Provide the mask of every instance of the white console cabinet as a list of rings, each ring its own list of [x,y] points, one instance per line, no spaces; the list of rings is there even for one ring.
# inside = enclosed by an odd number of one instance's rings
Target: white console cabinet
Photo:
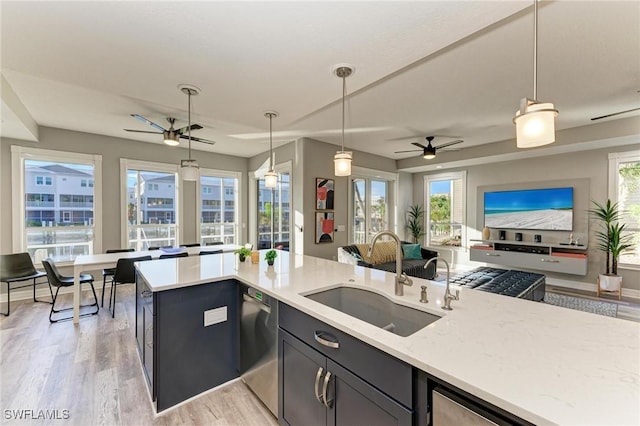
[[[479,243],[470,247],[470,260],[474,261],[546,271],[578,275],[587,275],[587,247],[583,246],[556,244],[552,243],[539,243],[497,240],[471,240]]]

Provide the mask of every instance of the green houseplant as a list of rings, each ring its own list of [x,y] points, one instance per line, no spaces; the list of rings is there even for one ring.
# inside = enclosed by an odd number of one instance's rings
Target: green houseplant
[[[420,239],[426,234],[424,228],[424,210],[422,206],[417,204],[410,207],[407,213],[407,223],[406,227],[409,231],[415,243],[419,243]]]
[[[246,257],[251,255],[251,250],[245,247],[243,247],[234,251],[234,253],[239,255],[239,258],[240,262],[244,262],[246,258]]]
[[[274,264],[274,261],[277,256],[277,251],[273,249],[269,250],[265,253],[265,259],[270,267],[272,265]]]
[[[626,224],[620,222],[620,214],[618,203],[613,203],[608,199],[604,205],[592,200],[593,208],[589,210],[590,215],[599,222],[599,228],[596,232],[597,245],[598,249],[606,253],[605,274],[599,274],[598,283],[598,294],[600,290],[620,292],[622,277],[618,275],[618,261],[619,257],[632,247],[632,236],[628,234],[624,235]]]

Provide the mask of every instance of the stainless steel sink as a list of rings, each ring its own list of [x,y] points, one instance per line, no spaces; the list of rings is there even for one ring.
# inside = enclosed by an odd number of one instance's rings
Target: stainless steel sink
[[[343,286],[306,295],[306,297],[373,325],[403,337],[410,335],[441,318],[442,317],[397,304],[379,294],[366,290]]]

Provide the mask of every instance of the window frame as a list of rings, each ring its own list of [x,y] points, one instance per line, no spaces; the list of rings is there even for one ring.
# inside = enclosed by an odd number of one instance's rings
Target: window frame
[[[618,194],[619,196],[618,189],[620,184],[619,171],[620,164],[632,162],[640,162],[640,154],[636,151],[628,151],[626,152],[614,152],[608,154],[608,197],[613,203],[617,203],[619,201]],[[640,264],[624,263],[618,262],[618,269],[629,270],[640,270]]]
[[[396,235],[400,235],[398,227],[397,212],[397,202],[399,187],[399,177],[398,173],[387,172],[373,169],[356,166],[352,166],[352,173],[349,177],[348,192],[348,200],[347,239],[349,244],[353,244],[353,217],[354,213],[353,204],[353,179],[364,179],[366,187],[369,189],[371,184],[370,180],[387,181],[387,211],[389,227]],[[367,191],[365,198],[366,216],[368,216],[368,212],[370,208],[370,191]],[[365,241],[370,241],[372,237],[365,234]]]
[[[235,203],[234,216],[234,220],[235,226],[234,233],[236,244],[241,245],[242,237],[241,221],[243,188],[242,183],[242,172],[238,172],[225,170],[216,169],[200,168],[198,178],[196,181],[196,199],[195,220],[198,225],[196,230],[197,234],[197,242],[201,242],[201,227],[202,205],[202,192],[201,177],[226,178],[237,179],[237,192],[234,198]],[[222,202],[225,196],[225,187],[223,186],[220,191],[221,196],[219,208],[224,212],[225,207]],[[220,222],[224,225],[224,215]],[[212,189],[210,188],[208,194],[212,194]]]
[[[179,169],[179,165],[175,164],[145,161],[122,158],[120,160],[120,196],[121,226],[121,247],[128,247],[128,225],[127,208],[128,202],[127,198],[128,194],[127,189],[127,170],[142,170],[151,172],[168,173],[175,173],[175,197],[174,201],[175,221],[176,230],[175,232],[176,244],[181,240],[183,211],[181,200],[181,184],[180,182],[182,178]],[[145,196],[144,200],[140,199],[143,204],[148,197]]]
[[[468,224],[467,209],[467,170],[439,173],[425,175],[423,183],[423,193],[424,201],[423,205],[424,211],[423,225],[425,230],[425,235],[422,240],[426,247],[431,247],[453,249],[464,249],[468,246],[467,239],[467,228]],[[459,247],[455,246],[433,245],[431,241],[430,232],[430,215],[431,211],[430,200],[430,183],[433,181],[454,180],[457,179],[462,179],[462,195],[461,193],[462,203],[461,246]]]
[[[94,235],[93,244],[89,246],[89,254],[102,252],[102,235],[103,231],[102,210],[102,156],[97,154],[87,154],[11,145],[12,203],[14,213],[12,217],[12,248],[14,252],[27,252],[27,245],[25,227],[26,206],[25,201],[25,173],[24,166],[25,160],[44,161],[89,165],[93,166],[93,177],[94,181],[93,194],[93,231]],[[60,265],[68,265],[74,262],[60,261]],[[46,180],[43,176],[43,180],[46,186]]]

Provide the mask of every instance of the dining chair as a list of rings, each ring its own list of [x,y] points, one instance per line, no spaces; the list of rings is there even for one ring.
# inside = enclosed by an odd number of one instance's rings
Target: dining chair
[[[115,308],[117,285],[122,284],[135,283],[135,268],[134,263],[136,262],[147,261],[152,259],[150,255],[149,255],[132,258],[124,258],[118,259],[113,277],[112,276],[110,291],[109,308],[112,314],[112,318],[115,318]]]
[[[206,241],[205,246],[219,245],[223,245],[225,243],[222,241],[213,241],[209,242],[207,242]]]
[[[73,319],[73,314],[69,316],[53,319],[53,315],[65,311],[73,310],[73,307],[62,309],[55,309],[55,305],[57,300],[59,291],[63,287],[72,287],[74,284],[74,276],[65,276],[60,273],[55,263],[51,258],[46,258],[42,263],[46,271],[50,287],[56,287],[55,295],[53,295],[53,300],[49,317],[49,321],[52,323]],[[95,306],[95,310],[79,315],[82,317],[96,315],[99,311],[97,297],[93,283],[95,278],[90,274],[80,274],[80,285],[87,283],[90,285],[94,298],[94,303],[86,305],[82,305],[79,307],[90,307]]]
[[[179,253],[173,253],[163,254],[159,256],[159,259],[178,258],[181,257],[188,257],[188,252],[181,252]]]
[[[10,298],[11,284],[24,281],[33,280],[32,283],[13,287],[13,289],[23,288],[33,285],[33,298],[34,302],[52,303],[36,299],[36,291],[37,279],[48,275],[44,272],[36,270],[29,254],[25,252],[21,253],[0,255],[0,282],[6,283],[7,289],[7,308],[6,312],[0,312],[3,316],[9,316],[10,312]],[[51,292],[52,301],[53,299],[53,293]]]
[[[199,247],[202,245],[199,243],[187,243],[185,244],[181,244],[180,247]]]
[[[106,268],[102,270],[103,282],[101,300],[101,307],[104,307],[104,297],[106,282],[107,277],[112,277],[115,272],[115,268]],[[132,248],[128,248],[126,249],[109,249],[104,252],[108,254],[113,253],[117,253],[132,252],[135,250]]]
[[[199,254],[200,256],[204,255],[217,254],[223,253],[223,250],[202,250],[204,251],[200,251]]]

